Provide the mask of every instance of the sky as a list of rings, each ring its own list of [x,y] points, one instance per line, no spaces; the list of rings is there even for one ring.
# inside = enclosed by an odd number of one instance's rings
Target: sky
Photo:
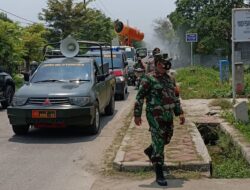
[[[164,18],[169,14],[175,10],[175,0],[97,0],[91,3],[90,7],[98,9],[113,20],[119,19],[126,24],[128,23],[130,26],[135,27],[144,33],[145,38],[143,39],[148,42],[153,40],[153,22],[155,19]],[[3,10],[14,14],[18,16],[34,22],[40,22],[38,18],[38,13],[42,11],[42,8],[47,8],[47,0],[0,0],[0,12]],[[24,23],[29,21],[22,20],[10,14],[7,14],[10,19]],[[80,2],[80,0],[75,0],[75,2]]]

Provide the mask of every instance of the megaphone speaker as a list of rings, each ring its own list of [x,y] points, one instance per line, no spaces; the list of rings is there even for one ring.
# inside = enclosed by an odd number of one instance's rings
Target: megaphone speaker
[[[68,37],[61,41],[60,46],[61,53],[66,57],[70,57],[68,58],[74,57],[78,54],[79,50],[79,45],[78,43],[73,37],[69,36]]]

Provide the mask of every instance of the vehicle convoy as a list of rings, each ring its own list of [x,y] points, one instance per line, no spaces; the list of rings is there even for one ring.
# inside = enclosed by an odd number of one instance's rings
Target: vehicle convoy
[[[139,48],[138,48],[135,50],[136,52],[137,59],[139,56],[142,60],[144,58],[148,55],[148,51],[147,48],[143,47]]]
[[[127,79],[128,71],[128,64],[126,56],[126,53],[118,47],[113,47],[112,49],[112,57],[111,55],[109,48],[106,48],[106,51],[103,51],[103,62],[105,63],[109,63],[109,66],[110,70],[113,66],[112,74],[115,76],[116,82],[115,95],[121,99],[124,100],[127,92],[128,92],[128,83]],[[92,50],[86,53],[88,54],[85,54],[91,57],[95,57],[96,60],[98,64],[101,64],[101,60],[100,53],[96,51],[96,50],[92,48]],[[113,58],[112,60],[111,57]]]
[[[102,62],[98,65],[95,59],[87,57],[79,53],[81,49],[81,44],[85,49],[87,45],[94,46],[98,46],[102,55],[102,46],[107,45],[106,43],[83,41],[75,41],[72,37],[68,37],[60,43],[60,48],[62,55],[51,56],[47,50],[46,53],[47,60],[43,61],[38,67],[32,76],[25,75],[26,82],[15,94],[11,105],[7,110],[10,123],[15,134],[20,135],[26,134],[31,126],[37,128],[85,127],[89,129],[90,133],[95,134],[99,132],[100,128],[100,114],[113,115],[115,107],[114,95],[115,93],[115,77],[109,73],[108,66]]]
[[[134,47],[128,46],[113,46],[113,49],[120,50],[120,51],[124,51],[126,55],[126,59],[129,63],[130,62],[134,63],[136,60],[136,51]]]
[[[8,73],[4,72],[3,68],[1,66],[0,68],[0,100],[2,107],[2,108],[6,109],[11,103],[13,96],[15,92],[15,84],[12,78]]]
[[[130,69],[133,68],[137,60],[136,59],[136,55],[135,48],[130,46],[115,46],[115,48],[119,48],[118,49],[125,52],[126,56],[126,60],[128,67],[127,71],[128,70],[132,70]]]
[[[130,66],[129,64],[128,69],[128,85],[131,86],[135,86],[136,84],[136,80],[137,78],[135,74],[134,67],[135,66]]]
[[[121,46],[117,46],[121,49],[126,53],[128,65],[127,72],[127,80],[129,85],[135,85],[136,78],[134,70],[134,66],[137,60],[136,57],[136,51],[134,47],[133,48],[133,43],[136,42],[142,41],[144,38],[144,33],[139,30],[136,28],[125,24],[119,20],[116,20],[114,23],[114,28],[119,37],[119,45]]]

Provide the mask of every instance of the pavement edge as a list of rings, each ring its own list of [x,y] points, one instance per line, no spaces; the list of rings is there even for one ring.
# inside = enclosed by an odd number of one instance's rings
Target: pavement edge
[[[165,164],[169,170],[177,170],[196,171],[200,172],[205,176],[210,177],[211,175],[211,158],[208,153],[208,151],[200,134],[195,124],[189,121],[188,126],[188,130],[190,133],[192,137],[192,139],[195,145],[197,152],[201,157],[203,161],[199,162],[193,162],[179,163],[165,162]],[[121,171],[145,171],[152,170],[153,168],[151,163],[147,162],[134,161],[132,162],[124,162],[124,158],[126,153],[123,148],[129,143],[127,142],[131,139],[129,133],[126,133],[118,150],[115,158],[113,162],[113,167],[118,170]],[[131,121],[128,130],[134,127],[134,123],[132,119]]]

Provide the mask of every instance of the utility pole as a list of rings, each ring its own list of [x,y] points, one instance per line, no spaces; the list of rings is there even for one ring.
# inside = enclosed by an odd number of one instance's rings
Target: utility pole
[[[86,0],[83,0],[84,6],[85,11],[86,9]]]
[[[196,33],[186,33],[186,42],[190,42],[191,44],[191,49],[190,47],[191,51],[191,66],[193,66],[193,42],[198,42],[198,34]]]

